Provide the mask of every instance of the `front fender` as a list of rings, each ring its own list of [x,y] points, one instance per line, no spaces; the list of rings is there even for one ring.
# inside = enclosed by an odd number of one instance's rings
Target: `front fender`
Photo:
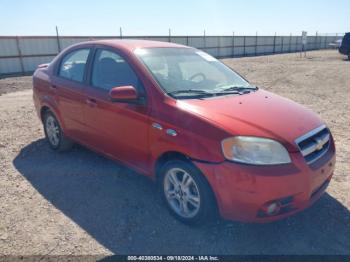
[[[172,127],[171,129],[176,130],[177,134],[176,136],[169,136],[166,132],[169,126],[165,126],[162,130],[151,128],[150,133],[150,139],[151,169],[153,173],[153,171],[158,159],[166,153],[170,152],[174,152],[182,154],[191,159],[205,162],[216,163],[220,163],[224,161],[223,155],[221,151],[221,147],[220,140],[211,138],[205,136],[205,133],[200,134],[185,130],[181,130],[178,128]]]

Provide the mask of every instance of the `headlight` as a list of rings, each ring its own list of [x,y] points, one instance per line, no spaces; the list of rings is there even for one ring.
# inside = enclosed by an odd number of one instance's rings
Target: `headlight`
[[[265,138],[242,136],[237,136],[222,140],[222,150],[224,155],[226,159],[242,163],[257,165],[270,165],[290,163],[291,161],[290,157],[285,147],[275,140]]]

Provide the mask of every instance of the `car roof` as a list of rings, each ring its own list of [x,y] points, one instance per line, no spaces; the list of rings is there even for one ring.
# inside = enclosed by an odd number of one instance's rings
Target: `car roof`
[[[113,47],[130,51],[132,51],[138,48],[164,48],[168,47],[177,48],[190,48],[190,47],[178,44],[166,42],[156,41],[145,40],[131,39],[109,39],[107,40],[96,40],[80,43],[77,45],[84,44],[101,44],[107,46]]]

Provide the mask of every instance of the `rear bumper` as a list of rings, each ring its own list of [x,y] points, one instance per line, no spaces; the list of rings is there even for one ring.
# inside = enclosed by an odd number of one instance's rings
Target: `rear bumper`
[[[256,222],[258,223],[269,222],[281,219],[296,213],[308,207],[320,198],[325,191],[333,175],[335,163],[335,150],[333,143],[328,152],[316,166],[308,166],[300,153],[291,153],[292,164],[266,167],[260,167],[233,163],[228,161],[218,164],[211,164],[194,162],[197,167],[203,172],[212,188],[216,197],[219,210],[222,217],[226,219],[247,222]],[[261,208],[265,204],[276,200],[281,201],[281,210],[278,214],[271,216],[264,215]]]
[[[34,89],[33,92],[33,101],[36,113],[37,113],[37,115],[41,121],[40,108],[40,103],[39,98],[36,92],[35,91]]]

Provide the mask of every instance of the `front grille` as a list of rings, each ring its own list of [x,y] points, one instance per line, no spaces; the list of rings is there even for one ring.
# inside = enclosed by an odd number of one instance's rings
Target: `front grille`
[[[326,153],[329,148],[330,140],[330,132],[328,128],[324,125],[319,127],[296,139],[295,141],[301,153],[305,159],[308,164],[310,164],[314,162],[320,158]]]

